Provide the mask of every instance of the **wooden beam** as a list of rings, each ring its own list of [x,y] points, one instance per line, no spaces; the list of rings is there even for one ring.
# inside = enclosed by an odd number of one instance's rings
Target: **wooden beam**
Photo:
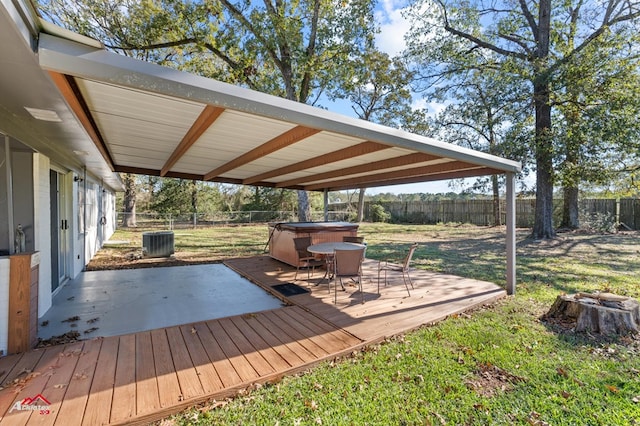
[[[256,160],[274,152],[296,143],[321,131],[303,126],[297,126],[248,152],[217,168],[204,175],[204,180],[210,180],[224,173]]]
[[[128,173],[152,176],[160,176],[160,170],[137,167],[117,165],[114,171],[121,173]],[[204,176],[200,174],[177,172],[168,171],[165,177],[193,180],[204,180]],[[241,179],[216,177],[210,181],[224,183],[235,184],[239,185],[243,184]],[[270,182],[257,182],[254,186],[273,187],[276,186]],[[301,186],[292,186],[287,189],[301,190],[305,188]]]
[[[431,165],[406,169],[397,170],[389,172],[350,177],[330,182],[324,182],[312,184],[305,187],[309,190],[318,190],[327,187],[350,185],[355,188],[370,187],[372,183],[380,184],[391,180],[421,176],[426,176],[441,173],[480,167],[476,165],[460,161],[451,161],[453,162],[442,163]]]
[[[369,182],[366,187],[387,186],[392,185],[409,184],[426,182],[455,179],[479,176],[482,176],[505,173],[502,171],[487,167],[480,167],[482,168],[471,169],[446,173],[435,174],[426,176],[416,176],[376,182]],[[332,183],[328,183],[325,190],[336,191],[360,188],[360,186],[349,185],[345,184],[339,186]],[[304,190],[311,190],[305,187]]]
[[[387,159],[352,167],[307,176],[289,180],[278,183],[275,187],[288,187],[292,185],[304,184],[306,182],[313,182],[357,174],[398,167],[407,166],[418,163],[431,161],[442,158],[437,156],[423,153],[414,153],[406,155]]]
[[[67,102],[69,106],[80,122],[108,165],[111,171],[115,171],[115,164],[109,152],[106,144],[100,132],[82,95],[80,90],[73,77],[58,73],[53,71],[49,71],[50,76],[60,92]]]
[[[367,141],[347,148],[335,151],[294,164],[267,172],[243,180],[244,185],[250,185],[256,182],[265,180],[273,177],[286,175],[287,174],[324,165],[343,160],[371,153],[390,148],[389,146],[373,142]]]
[[[171,168],[190,148],[200,137],[218,118],[226,109],[207,105],[193,124],[169,158],[161,170],[160,176],[165,176]]]

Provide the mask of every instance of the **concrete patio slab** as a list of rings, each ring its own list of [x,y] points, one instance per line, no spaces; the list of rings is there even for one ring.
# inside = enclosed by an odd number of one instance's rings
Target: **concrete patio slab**
[[[284,306],[280,300],[222,264],[183,266],[84,272],[67,284],[55,295],[52,308],[40,319],[38,334],[40,339],[48,339],[74,330],[80,333],[80,338],[106,337],[130,333],[272,309]],[[69,319],[74,317],[80,318],[73,321]]]

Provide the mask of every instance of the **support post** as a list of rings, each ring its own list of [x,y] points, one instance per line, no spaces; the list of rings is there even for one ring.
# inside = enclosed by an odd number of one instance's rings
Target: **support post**
[[[13,197],[12,165],[11,157],[10,140],[8,135],[4,134],[5,165],[6,175],[7,212],[7,233],[9,241],[9,252],[14,254],[15,230],[14,218]]]
[[[506,175],[506,264],[506,290],[508,295],[515,295],[516,289],[516,238],[515,225],[516,221],[515,184],[515,173],[509,172]]]
[[[328,190],[326,187],[324,190],[324,221],[327,222],[328,220]]]

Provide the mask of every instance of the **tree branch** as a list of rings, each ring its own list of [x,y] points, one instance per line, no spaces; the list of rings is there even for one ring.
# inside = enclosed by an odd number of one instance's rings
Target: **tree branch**
[[[444,21],[444,29],[448,32],[472,42],[482,48],[488,49],[505,56],[518,58],[523,60],[527,59],[527,55],[501,48],[493,44],[480,39],[472,35],[452,27],[449,22],[445,6],[442,0],[436,0],[442,9]]]
[[[198,40],[194,38],[183,39],[174,41],[147,45],[141,46],[117,46],[104,44],[106,48],[113,49],[117,49],[125,51],[131,51],[138,50],[145,51],[165,48],[170,47],[182,46],[190,44],[194,44],[198,43]]]

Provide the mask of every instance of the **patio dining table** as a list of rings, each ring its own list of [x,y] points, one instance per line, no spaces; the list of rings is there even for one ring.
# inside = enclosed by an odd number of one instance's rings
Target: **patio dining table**
[[[333,254],[335,250],[356,250],[364,248],[366,246],[363,244],[343,242],[325,242],[311,245],[306,249],[311,253],[323,255],[329,255]]]
[[[325,242],[311,245],[306,249],[311,253],[321,255],[326,259],[326,270],[324,275],[316,285],[319,285],[325,278],[329,280],[331,279],[330,270],[331,270],[330,265],[333,253],[337,250],[358,250],[366,247],[365,244],[342,242]]]

